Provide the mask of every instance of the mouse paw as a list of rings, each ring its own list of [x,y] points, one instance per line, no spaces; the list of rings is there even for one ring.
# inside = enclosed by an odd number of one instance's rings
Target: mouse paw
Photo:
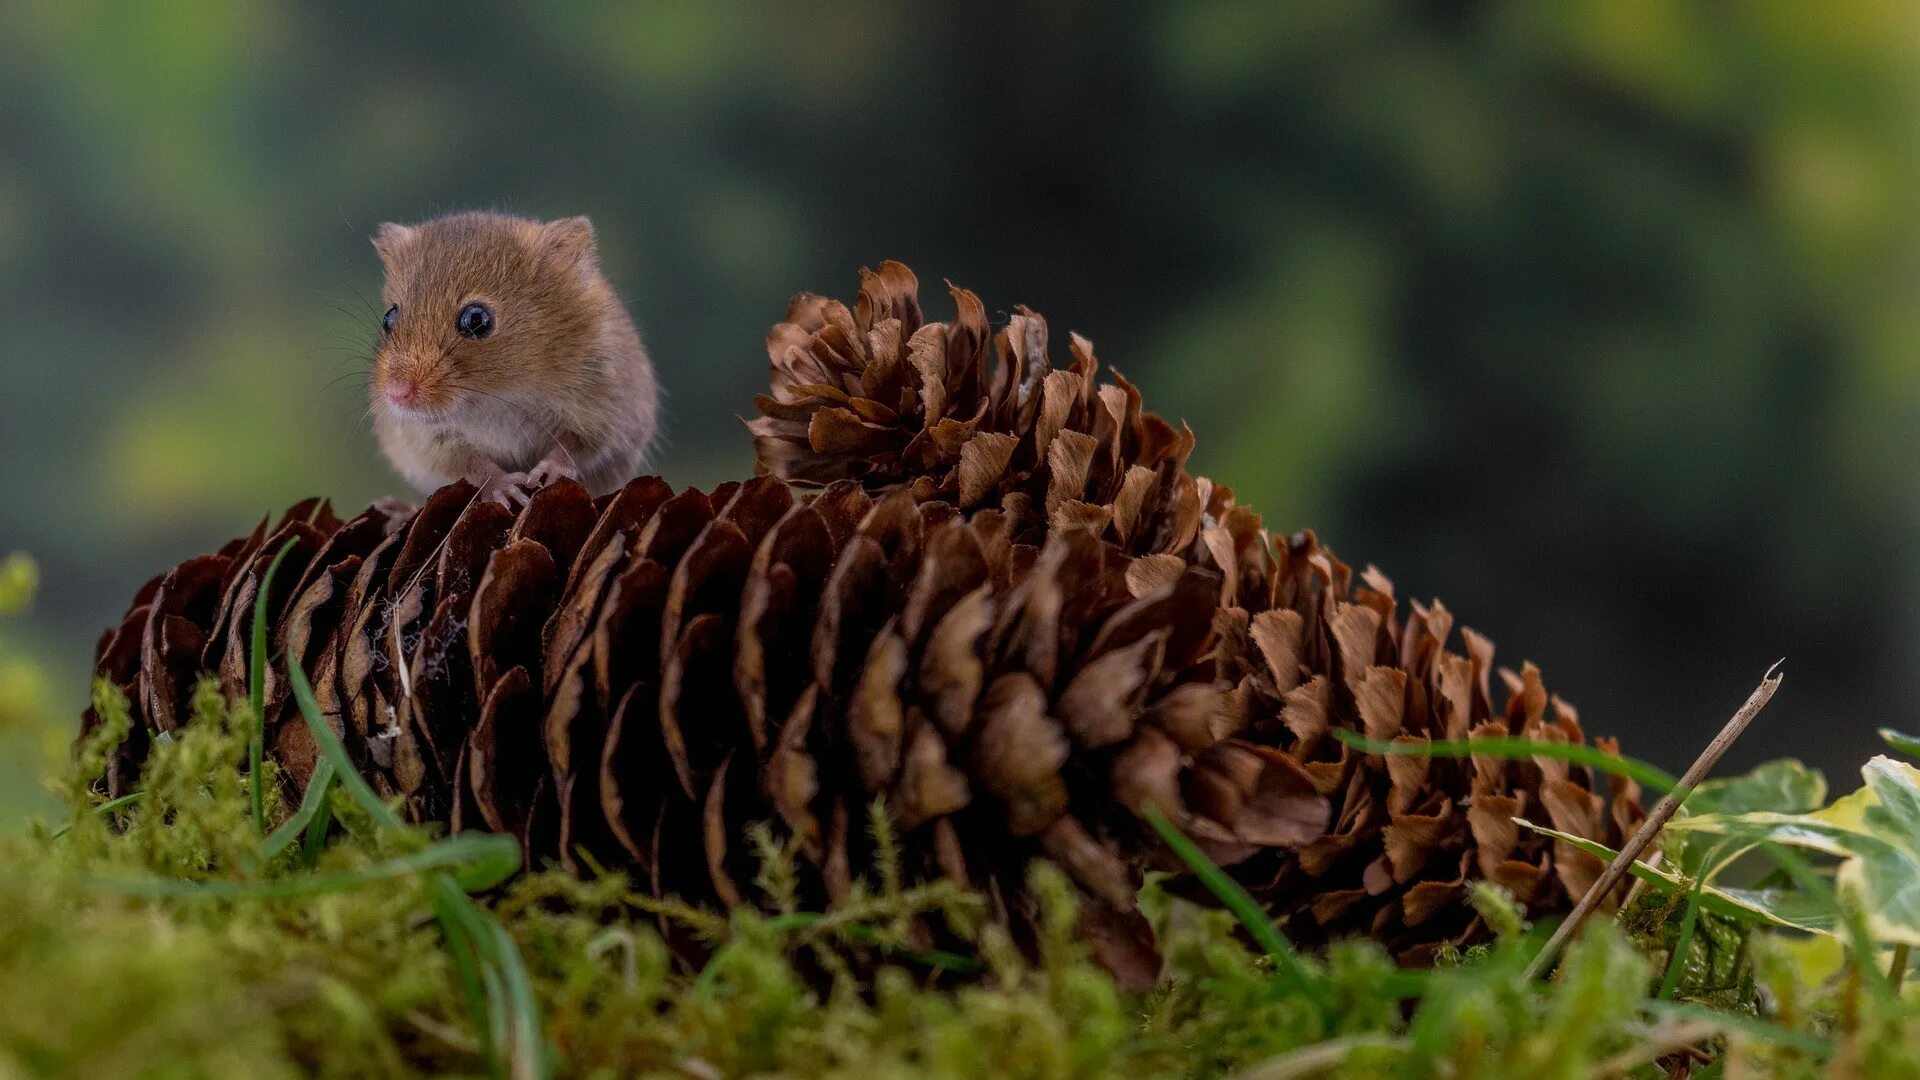
[[[480,486],[479,497],[496,503],[510,510],[516,510],[527,505],[536,484],[527,472],[507,472],[497,474],[489,478]]]
[[[534,488],[544,487],[562,479],[578,480],[578,473],[570,463],[551,458],[539,462],[532,470],[525,474],[529,484]]]

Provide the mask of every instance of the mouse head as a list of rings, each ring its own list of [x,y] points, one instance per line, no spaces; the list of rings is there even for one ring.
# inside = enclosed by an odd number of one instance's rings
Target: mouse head
[[[372,241],[384,265],[383,319],[373,364],[372,393],[374,407],[425,422],[453,422],[478,402],[495,401],[520,409],[537,405],[543,388],[566,378],[568,365],[581,363],[590,352],[596,312],[592,286],[600,280],[592,224],[583,216],[543,223],[494,213],[454,214],[416,225],[382,224]]]

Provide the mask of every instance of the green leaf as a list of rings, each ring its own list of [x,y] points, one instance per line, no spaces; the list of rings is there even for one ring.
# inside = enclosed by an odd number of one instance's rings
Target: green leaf
[[[1855,900],[1867,919],[1868,929],[1877,940],[1910,946],[1920,943],[1920,770],[1882,755],[1871,759],[1861,771],[1877,802],[1865,808],[1864,817],[1868,833],[1876,843],[1859,845],[1855,857],[1842,864],[1835,879],[1843,894]]]
[[[1737,904],[1771,913],[1780,920],[1821,935],[1835,935],[1839,933],[1841,919],[1831,894],[1812,894],[1802,889],[1785,887],[1749,888],[1720,885],[1714,887],[1720,894]]]
[[[1707,814],[1676,817],[1664,827],[1668,833],[1685,836],[1691,834],[1732,839],[1748,845],[1768,840],[1844,858],[1870,834],[1865,819],[1866,808],[1874,801],[1871,792],[1864,788],[1816,811],[1800,814],[1754,811],[1741,814]]]
[[[1685,805],[1690,814],[1735,814],[1756,811],[1803,813],[1818,809],[1827,799],[1827,783],[1822,773],[1794,759],[1784,758],[1763,763],[1742,776],[1704,781],[1693,790]]]
[[[1826,799],[1827,785],[1823,774],[1794,759],[1779,759],[1761,764],[1742,776],[1706,781],[1697,786],[1685,802],[1680,814],[1683,818],[1763,812],[1794,814],[1816,811]],[[1685,875],[1710,880],[1754,846],[1749,840],[1709,833],[1688,832],[1683,825],[1668,831],[1678,841],[1669,845],[1669,853]]]
[[[1864,787],[1820,809],[1800,814],[1765,811],[1698,815],[1674,819],[1666,828],[1679,835],[1694,834],[1728,838],[1748,845],[1768,842],[1842,858],[1834,883],[1865,920],[1865,927],[1875,941],[1920,945],[1920,769],[1881,754],[1862,767]]]
[[[1862,775],[1877,800],[1877,805],[1867,806],[1865,813],[1868,826],[1874,833],[1910,848],[1920,848],[1920,769],[1878,754],[1862,767]]]

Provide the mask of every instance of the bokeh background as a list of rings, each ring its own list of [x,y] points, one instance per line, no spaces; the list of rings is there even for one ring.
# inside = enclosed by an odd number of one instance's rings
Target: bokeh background
[[[900,257],[934,287],[943,277],[975,287],[1000,314],[1023,302],[1096,339],[1102,357],[1200,435],[1197,463],[1285,529],[1314,527],[1352,562],[1380,564],[1409,596],[1439,596],[1514,662],[1535,659],[1594,729],[1671,768],[1684,765],[1773,659],[1787,657],[1788,683],[1731,764],[1792,752],[1828,769],[1843,789],[1882,725],[1914,727],[1920,623],[1920,274],[1920,13],[1909,3],[1434,2],[1046,4],[302,5],[223,0],[103,6],[0,0],[0,548],[36,555],[43,583],[31,613],[0,622],[10,729],[0,742],[0,815],[18,814],[83,701],[93,638],[144,578],[312,492],[350,507],[397,489],[366,432],[359,379],[373,335],[379,269],[366,239],[378,222],[473,206],[595,218],[609,274],[632,303],[670,394],[670,440],[657,466],[681,485],[747,475],[751,445],[736,420],[765,379],[762,335],[799,288],[851,295],[858,266]]]

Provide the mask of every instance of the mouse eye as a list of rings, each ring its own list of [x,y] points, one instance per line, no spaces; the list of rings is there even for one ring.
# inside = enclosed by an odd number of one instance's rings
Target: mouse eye
[[[478,339],[488,336],[493,328],[493,314],[485,304],[474,302],[467,305],[460,310],[456,318],[456,328],[460,334],[469,338]]]
[[[382,322],[383,333],[392,333],[396,323],[398,310],[397,306],[390,306],[385,313]]]

